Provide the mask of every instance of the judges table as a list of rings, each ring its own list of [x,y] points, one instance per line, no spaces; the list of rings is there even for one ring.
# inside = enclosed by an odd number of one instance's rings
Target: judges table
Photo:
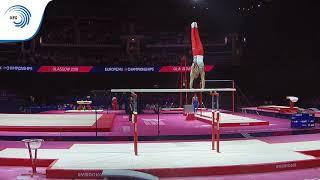
[[[91,110],[92,109],[90,105],[92,104],[92,101],[80,100],[82,101],[77,101],[78,106],[77,109],[78,110]]]

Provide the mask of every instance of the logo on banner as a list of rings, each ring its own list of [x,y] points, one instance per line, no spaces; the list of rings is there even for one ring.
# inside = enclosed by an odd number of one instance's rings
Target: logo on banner
[[[0,26],[1,24],[0,33],[0,43],[13,42],[17,42],[29,40],[33,38],[37,33],[39,31],[45,9],[47,5],[51,0],[0,0]]]
[[[15,5],[11,7],[5,12],[5,14],[9,20],[13,23],[15,27],[24,28],[27,24],[28,26],[30,21],[31,15],[31,14],[29,10],[25,7],[20,5]]]
[[[29,71],[27,72],[31,72],[37,67],[31,66],[0,66],[0,71],[9,71],[20,72],[24,72]]]

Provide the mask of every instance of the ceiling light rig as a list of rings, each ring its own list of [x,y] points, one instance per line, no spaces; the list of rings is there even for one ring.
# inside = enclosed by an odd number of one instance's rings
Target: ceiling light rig
[[[253,15],[255,13],[259,12],[259,10],[268,6],[271,2],[270,0],[268,1],[262,0],[258,0],[256,1],[252,1],[245,3],[241,5],[236,10],[237,13],[241,15],[247,16],[248,15]]]

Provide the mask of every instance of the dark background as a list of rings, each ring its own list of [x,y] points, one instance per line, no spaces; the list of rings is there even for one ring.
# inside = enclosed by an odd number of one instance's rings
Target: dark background
[[[279,103],[285,101],[285,96],[290,95],[297,96],[306,101],[319,98],[320,87],[318,83],[319,73],[319,57],[318,53],[320,34],[318,23],[318,1],[259,0],[160,0],[127,0],[107,1],[97,0],[87,1],[55,0],[47,6],[44,17],[43,24],[39,33],[35,39],[37,41],[51,31],[60,31],[57,27],[60,21],[66,23],[75,21],[65,20],[70,18],[74,20],[86,18],[90,21],[90,19],[109,18],[114,26],[128,26],[128,24],[135,24],[135,32],[123,31],[125,32],[116,31],[111,35],[124,48],[123,40],[119,37],[126,35],[144,35],[154,33],[154,36],[162,36],[160,32],[180,32],[189,35],[191,21],[197,21],[200,27],[200,33],[206,34],[204,41],[213,42],[223,42],[225,36],[232,34],[237,34],[239,39],[236,48],[241,52],[237,57],[233,57],[230,64],[216,64],[205,59],[205,63],[216,65],[216,70],[207,75],[207,79],[234,79],[239,87],[252,101],[271,100]],[[147,87],[151,88],[157,83],[160,87],[179,88],[178,74],[133,73],[65,74],[10,73],[0,73],[1,89],[10,89],[23,94],[33,94],[44,96],[52,96],[64,94],[81,93],[95,89],[126,88],[134,87],[138,88]],[[24,64],[49,65],[41,62],[32,62],[27,58],[42,51],[48,52],[57,51],[56,47],[42,49],[30,41],[24,43],[24,49],[34,49],[32,53],[20,51],[21,43],[17,43],[17,53],[11,57],[2,52],[0,56],[12,58],[1,64],[19,64],[15,58],[24,59]],[[89,48],[65,48],[61,46],[61,51],[87,52],[92,50]],[[94,63],[87,60],[86,65],[112,65],[118,60],[114,58],[109,61],[102,63]],[[175,51],[180,55],[187,55],[191,66],[191,58],[190,49],[186,48]],[[162,50],[142,53],[161,53],[172,50],[169,48],[162,48]],[[73,44],[78,44],[77,39],[66,39],[66,43]],[[107,55],[110,51],[102,49],[97,54]],[[90,33],[94,34],[100,31],[93,28]],[[67,31],[64,33],[75,35],[75,31]],[[120,53],[126,53],[123,49]],[[50,39],[46,42],[50,43]]]

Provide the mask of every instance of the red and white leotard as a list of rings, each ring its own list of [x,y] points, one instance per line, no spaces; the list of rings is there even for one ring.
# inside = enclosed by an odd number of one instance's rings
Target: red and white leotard
[[[200,38],[199,33],[198,27],[196,22],[193,22],[191,25],[191,37],[192,45],[193,61],[195,63],[200,67],[198,68],[203,68],[204,66],[203,58],[204,56],[204,52],[202,43]]]

